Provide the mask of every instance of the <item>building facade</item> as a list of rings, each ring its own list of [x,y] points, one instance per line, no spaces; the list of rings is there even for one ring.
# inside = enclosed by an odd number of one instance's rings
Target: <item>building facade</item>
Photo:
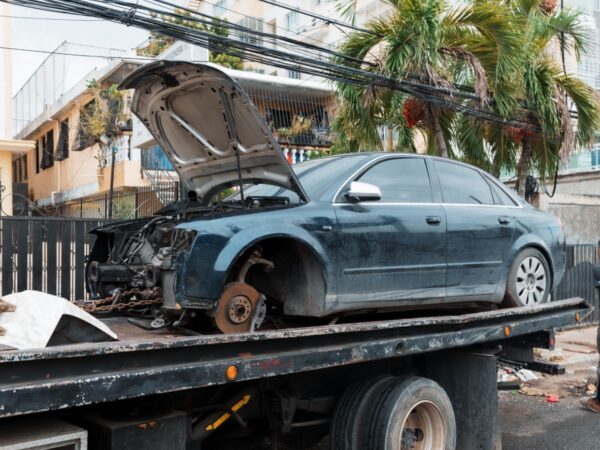
[[[142,177],[140,151],[131,146],[131,129],[128,94],[123,98],[123,108],[121,112],[122,132],[113,139],[110,146],[93,142],[85,136],[80,123],[82,112],[95,102],[88,85],[94,80],[102,89],[118,83],[126,76],[141,65],[141,61],[118,58],[110,60],[100,59],[100,68],[89,67],[90,61],[86,63],[67,64],[63,55],[55,54],[48,57],[13,98],[14,124],[15,137],[35,143],[31,150],[13,154],[12,161],[13,184],[19,185],[19,194],[26,197],[32,210],[45,214],[54,214],[53,208],[76,202],[80,205],[77,211],[61,211],[64,215],[102,216],[104,211],[84,211],[83,205],[91,197],[108,192],[110,185],[110,161],[115,151],[115,169],[114,186],[116,190],[148,186],[148,181]],[[65,45],[58,48],[58,53],[64,53]],[[72,76],[83,72],[77,81]]]

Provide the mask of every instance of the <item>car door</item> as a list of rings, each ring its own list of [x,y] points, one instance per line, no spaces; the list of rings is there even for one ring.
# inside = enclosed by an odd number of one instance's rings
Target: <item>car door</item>
[[[447,293],[449,298],[470,298],[485,300],[496,292],[505,258],[513,240],[515,225],[515,205],[502,204],[493,191],[490,180],[477,170],[465,165],[445,160],[433,159],[434,165],[439,178],[447,224]]]
[[[432,186],[425,158],[416,156],[388,158],[378,161],[351,180],[372,184],[379,188],[382,195],[380,200],[355,202],[345,199],[343,190],[334,205],[338,222],[339,242],[339,268],[338,301],[356,308],[363,302],[365,307],[378,305],[387,306],[398,301],[406,303],[418,299],[439,299],[445,295],[446,221],[443,206],[434,202]]]

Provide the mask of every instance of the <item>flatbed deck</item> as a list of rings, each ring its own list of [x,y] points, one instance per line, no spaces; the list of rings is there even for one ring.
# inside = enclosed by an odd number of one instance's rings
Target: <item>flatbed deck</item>
[[[107,323],[120,337],[120,341],[89,344],[78,344],[25,351],[0,351],[0,417],[6,417],[108,402],[119,400],[315,370],[417,354],[497,342],[518,336],[532,335],[543,330],[570,326],[585,318],[593,308],[581,299],[570,299],[528,308],[518,308],[458,315],[391,320],[266,331],[233,335],[186,336],[160,331],[145,331],[127,323],[124,319],[107,319]],[[227,379],[227,368],[233,365],[238,369],[235,379]]]

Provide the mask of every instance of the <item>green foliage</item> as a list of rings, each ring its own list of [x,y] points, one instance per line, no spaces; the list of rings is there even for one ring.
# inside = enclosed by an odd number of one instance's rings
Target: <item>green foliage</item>
[[[226,26],[227,19],[214,18],[212,24],[208,26],[195,20],[190,12],[177,8],[174,10],[178,17],[174,18],[170,16],[162,16],[163,21],[193,29],[207,31],[217,36],[225,37],[229,37],[229,32]],[[243,68],[242,55],[236,53],[231,49],[220,44],[215,41],[209,41],[209,61],[233,69],[240,70]],[[175,43],[175,39],[169,36],[156,32],[151,32],[148,42],[146,46],[137,50],[138,56],[155,57],[159,55]]]
[[[487,121],[448,110],[434,103],[377,87],[337,83],[341,107],[332,127],[337,134],[334,151],[357,151],[363,149],[391,149],[382,142],[379,132],[382,128],[393,129],[400,137],[399,149],[406,150],[413,146],[416,133],[421,132],[426,138],[426,151],[463,160],[496,174],[503,169],[513,169],[518,166],[521,178],[532,167],[543,175],[553,171],[558,160],[565,157],[577,147],[593,142],[600,132],[600,108],[597,95],[592,88],[571,74],[565,73],[555,55],[560,46],[577,60],[589,48],[590,42],[578,12],[556,8],[553,3],[539,0],[473,0],[458,5],[450,0],[388,0],[394,11],[385,17],[373,20],[364,26],[372,32],[352,32],[340,47],[340,53],[355,59],[354,67],[402,80],[451,89],[461,86],[470,86],[481,100],[463,100],[465,106],[482,107],[505,119],[505,123]],[[338,1],[338,9],[348,15],[353,14],[355,1]],[[525,128],[515,127],[511,122],[530,125]],[[338,64],[348,64],[347,59],[337,58]],[[577,119],[572,119],[570,109],[577,111]]]
[[[106,88],[102,88],[100,84],[95,80],[89,80],[87,84],[88,89],[93,98],[91,102],[80,109],[80,127],[84,135],[91,139],[95,142],[99,142],[103,135],[111,139],[120,133],[119,122],[128,118],[123,112],[123,94],[118,88],[115,83]]]
[[[371,21],[364,26],[372,32],[352,32],[340,48],[341,53],[356,60],[355,67],[374,72],[390,77],[434,86],[451,88],[456,85],[471,85],[484,104],[491,94],[502,112],[507,113],[513,105],[506,93],[512,91],[509,72],[518,66],[519,43],[507,14],[507,7],[497,2],[482,0],[463,6],[454,6],[454,2],[442,0],[389,0],[394,9],[391,15]],[[379,137],[378,128],[385,127],[395,130],[406,151],[412,149],[416,130],[426,136],[429,151],[446,156],[452,153],[454,115],[435,104],[426,102],[418,120],[407,121],[411,108],[405,108],[405,102],[415,100],[403,94],[371,86],[359,87],[339,82],[337,86],[341,102],[341,110],[335,124],[336,131],[347,135],[339,138],[355,147],[383,148],[384,144]],[[340,58],[339,64],[348,62]]]

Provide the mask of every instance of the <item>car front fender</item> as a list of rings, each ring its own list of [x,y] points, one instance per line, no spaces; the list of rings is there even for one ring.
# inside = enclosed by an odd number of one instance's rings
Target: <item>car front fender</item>
[[[326,272],[332,265],[321,243],[306,228],[293,224],[274,221],[270,223],[253,224],[246,226],[238,226],[220,227],[211,232],[206,229],[199,232],[191,252],[186,261],[183,272],[183,295],[186,297],[217,300],[220,296],[225,283],[232,267],[242,254],[256,244],[266,239],[273,238],[286,238],[294,240],[310,249],[318,259],[321,264],[324,279],[327,287],[335,275]]]

